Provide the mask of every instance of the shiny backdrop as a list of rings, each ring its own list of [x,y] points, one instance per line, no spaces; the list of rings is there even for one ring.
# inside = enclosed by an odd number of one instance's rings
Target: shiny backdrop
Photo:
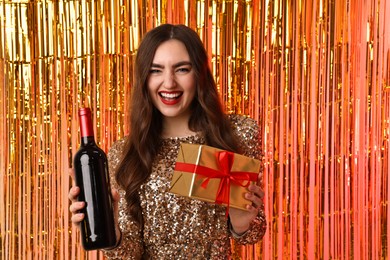
[[[329,0],[237,0],[233,1],[189,0],[54,1],[0,0],[0,240],[1,244],[0,259],[103,259],[98,252],[85,253],[81,248],[77,229],[70,222],[68,192],[71,182],[68,169],[72,167],[72,157],[80,144],[76,112],[78,107],[85,105],[93,107],[96,139],[106,152],[113,142],[127,134],[127,106],[131,87],[134,56],[141,38],[147,30],[162,23],[184,23],[195,29],[204,41],[223,102],[229,112],[249,115],[258,120],[261,130],[265,169],[264,174],[265,202],[269,228],[262,242],[254,246],[241,247],[234,245],[234,258],[239,259],[387,259],[390,242],[389,176],[390,170],[390,1],[376,0],[333,1]]]

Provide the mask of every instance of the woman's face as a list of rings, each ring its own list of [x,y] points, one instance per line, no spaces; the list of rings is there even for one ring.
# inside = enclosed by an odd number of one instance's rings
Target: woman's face
[[[195,74],[193,70],[189,55],[184,44],[178,40],[172,39],[161,44],[156,50],[149,73],[147,84],[150,96],[154,105],[161,113],[164,117],[172,119],[189,119],[191,111],[190,108],[196,92]]]

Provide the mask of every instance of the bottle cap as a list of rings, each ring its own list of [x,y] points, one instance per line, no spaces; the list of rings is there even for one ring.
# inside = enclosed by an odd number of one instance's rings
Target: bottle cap
[[[78,112],[80,121],[80,129],[81,137],[83,137],[94,136],[93,129],[91,114],[91,109],[89,108],[79,108]]]
[[[87,107],[82,107],[84,108],[79,108],[78,112],[79,114],[79,116],[91,114],[91,109]]]

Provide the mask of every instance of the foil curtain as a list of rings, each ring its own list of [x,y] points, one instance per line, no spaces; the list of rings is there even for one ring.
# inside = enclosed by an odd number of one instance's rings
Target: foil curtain
[[[209,0],[33,1],[0,0],[0,227],[1,259],[104,259],[98,252],[85,253],[81,248],[77,229],[70,222],[68,192],[71,182],[69,175],[73,155],[78,148],[79,137],[76,113],[78,107],[87,105],[93,108],[97,142],[106,152],[114,141],[126,135],[128,130],[126,109],[131,87],[134,55],[141,38],[147,30],[161,23],[184,23],[195,29],[204,41],[223,101],[229,112],[249,115],[258,120],[261,130],[264,155],[264,180],[266,213],[269,221],[268,230],[262,242],[256,245],[243,247],[233,245],[235,259],[384,259],[388,257],[390,226],[389,190],[390,186],[390,2],[382,0],[333,1],[329,0],[257,0],[213,1]]]

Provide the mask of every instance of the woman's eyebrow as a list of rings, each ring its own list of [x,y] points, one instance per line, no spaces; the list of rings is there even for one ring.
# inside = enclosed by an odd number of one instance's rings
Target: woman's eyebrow
[[[175,68],[182,66],[192,66],[192,63],[189,61],[182,61],[180,62],[179,62],[173,65],[174,69]],[[164,68],[164,66],[160,64],[154,63],[152,63],[151,67],[158,68]]]
[[[164,68],[164,66],[159,64],[153,63],[152,63],[151,67],[160,68]]]
[[[192,66],[192,63],[189,61],[182,61],[177,63],[172,67],[178,68],[176,67],[185,66],[189,66],[187,65]]]

